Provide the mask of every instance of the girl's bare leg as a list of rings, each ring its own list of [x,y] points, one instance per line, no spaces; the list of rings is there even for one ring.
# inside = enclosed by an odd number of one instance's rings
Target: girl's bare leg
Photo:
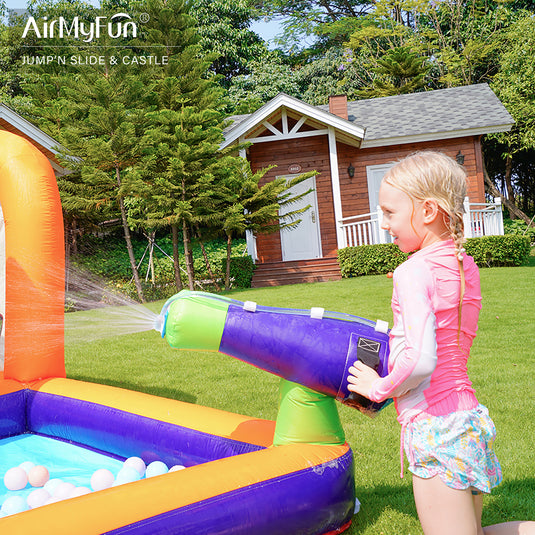
[[[462,490],[453,489],[444,484],[438,476],[426,479],[413,476],[413,489],[416,506],[420,522],[425,535],[482,535],[480,519],[480,511],[476,510],[476,505],[470,489]]]
[[[471,489],[461,490],[452,489],[443,483],[438,476],[428,479],[423,479],[413,475],[413,487],[416,506],[421,524],[425,535],[481,535],[535,535],[535,522],[529,521],[516,521],[493,525],[482,528],[481,521],[483,494],[472,495]]]
[[[535,522],[531,521],[515,521],[484,527],[483,530],[484,535],[535,535]]]

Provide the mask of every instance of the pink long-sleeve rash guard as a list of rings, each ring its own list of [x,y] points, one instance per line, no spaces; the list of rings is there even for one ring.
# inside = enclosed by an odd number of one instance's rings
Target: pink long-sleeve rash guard
[[[471,345],[476,333],[481,301],[480,285],[478,268],[471,257],[464,255],[465,290],[461,311],[461,327],[459,332],[460,271],[452,240],[437,242],[415,253],[394,271],[392,305],[394,323],[390,336],[389,375],[375,381],[369,394],[372,401],[380,401],[394,396],[399,421],[402,423],[423,412],[433,415],[443,415],[454,411],[474,408],[478,403],[467,373],[467,362]]]

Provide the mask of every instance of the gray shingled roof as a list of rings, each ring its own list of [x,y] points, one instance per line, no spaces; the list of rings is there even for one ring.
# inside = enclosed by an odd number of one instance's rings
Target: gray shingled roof
[[[369,141],[430,134],[437,134],[475,129],[488,129],[488,132],[508,130],[507,126],[514,124],[514,120],[487,84],[475,85],[364,100],[348,102],[348,119],[364,127],[366,131],[364,141]],[[328,105],[317,107],[328,111]]]
[[[402,95],[348,102],[348,121],[366,129],[362,146],[378,146],[434,139],[508,131],[514,123],[514,120],[488,85],[484,83],[473,85]],[[233,123],[224,130],[225,136],[250,115],[229,116]],[[329,111],[329,105],[315,106],[322,111]]]
[[[234,115],[227,117],[227,120],[232,122],[230,124],[223,129],[223,134],[226,135],[226,133],[237,126],[243,121],[249,117],[249,114],[244,114],[240,115]]]

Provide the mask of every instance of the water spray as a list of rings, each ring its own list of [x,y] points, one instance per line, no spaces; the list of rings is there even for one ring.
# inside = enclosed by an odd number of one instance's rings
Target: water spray
[[[166,320],[166,316],[160,314],[159,313],[154,320],[153,329],[159,332],[162,336],[162,339],[164,336],[165,324]]]

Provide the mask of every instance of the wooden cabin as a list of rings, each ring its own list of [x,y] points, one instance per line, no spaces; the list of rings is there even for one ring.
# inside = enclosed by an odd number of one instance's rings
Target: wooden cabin
[[[485,134],[508,131],[515,122],[487,84],[473,85],[411,94],[348,102],[345,95],[331,96],[328,105],[312,106],[300,100],[281,93],[252,114],[232,117],[234,122],[225,132],[224,146],[246,142],[251,144],[241,155],[250,161],[253,171],[276,164],[264,177],[264,181],[279,177],[292,177],[315,169],[319,174],[297,187],[314,190],[301,202],[310,207],[296,228],[267,235],[248,236],[248,250],[257,265],[252,286],[260,286],[341,278],[336,256],[337,250],[346,246],[381,242],[388,239],[378,227],[378,188],[384,173],[397,160],[415,151],[429,149],[441,151],[457,159],[467,170],[469,183],[467,203],[482,206],[485,200],[481,137]]]

